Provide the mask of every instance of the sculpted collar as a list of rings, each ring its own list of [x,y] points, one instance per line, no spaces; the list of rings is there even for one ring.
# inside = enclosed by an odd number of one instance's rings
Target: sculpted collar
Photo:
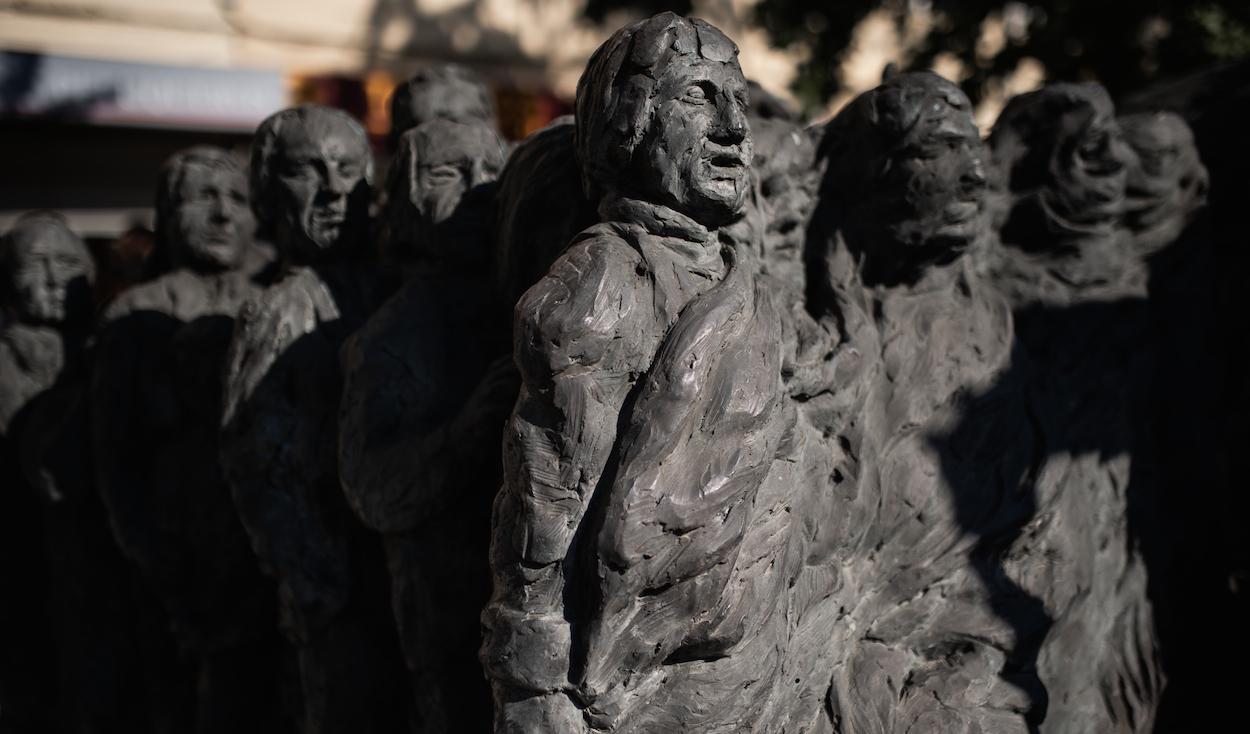
[[[618,221],[641,226],[651,234],[663,237],[678,238],[705,246],[711,246],[717,243],[716,231],[708,228],[689,217],[667,206],[624,197],[604,199],[598,210],[605,221]]]

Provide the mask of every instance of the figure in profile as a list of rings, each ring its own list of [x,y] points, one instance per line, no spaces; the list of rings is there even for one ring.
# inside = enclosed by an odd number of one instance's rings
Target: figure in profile
[[[665,13],[620,29],[592,57],[578,87],[575,139],[587,195],[598,207],[601,223],[583,231],[516,307],[515,356],[522,378],[522,391],[505,434],[505,482],[494,507],[492,555],[495,589],[484,615],[483,663],[495,689],[497,731],[662,729],[692,703],[697,675],[743,638],[735,568],[754,498],[777,451],[782,429],[779,316],[766,291],[756,284],[758,248],[726,237],[723,230],[742,216],[750,186],[751,138],[746,118],[747,92],[732,42],[703,22]],[[664,684],[669,672],[686,680],[681,692]]]
[[[339,355],[341,344],[366,321],[385,296],[367,235],[372,159],[364,129],[344,112],[310,105],[280,111],[263,122],[256,133],[251,160],[250,195],[261,235],[275,242],[284,266],[277,282],[241,307],[226,361],[220,457],[237,510],[263,568],[277,581],[282,628],[297,653],[305,732],[397,731],[405,719],[405,678],[389,600],[386,564],[378,537],[358,522],[345,499],[339,481],[337,416],[343,386]]]
[[[1012,448],[1028,444],[1017,384],[1000,379],[1011,368],[1012,320],[1006,301],[980,279],[972,257],[990,236],[988,153],[973,120],[971,103],[958,87],[930,72],[896,73],[851,102],[822,130],[820,202],[808,240],[809,310],[836,340],[827,388],[802,406],[801,413],[827,440],[814,449],[834,456],[832,479],[817,475],[831,501],[814,505],[812,562],[843,572],[841,579],[817,579],[834,586],[806,612],[819,629],[830,614],[844,614],[821,647],[831,679],[828,710],[847,731],[963,730],[1022,731],[1029,698],[1015,681],[1000,677],[1013,628],[985,611],[994,608],[971,556],[982,535],[993,531],[1001,501],[991,478],[1023,461]],[[950,445],[936,440],[967,415],[987,429]],[[966,695],[972,686],[986,695],[978,700]]]
[[[339,463],[344,493],[363,524],[383,534],[390,566],[393,607],[412,681],[415,709],[414,732],[475,731],[489,727],[490,697],[474,653],[481,637],[477,617],[489,594],[488,552],[490,504],[499,482],[500,429],[515,396],[515,378],[494,364],[507,350],[507,321],[492,285],[489,217],[494,183],[504,165],[506,143],[485,123],[434,119],[405,132],[389,173],[387,215],[392,251],[403,254],[406,282],[343,346],[344,381],[339,426]]]
[[[233,731],[265,721],[272,727],[278,715],[279,639],[273,584],[261,574],[220,468],[218,434],[225,357],[239,308],[263,290],[249,275],[255,221],[249,204],[246,173],[228,152],[210,147],[194,147],[175,154],[164,164],[156,187],[156,250],[168,264],[164,273],[119,295],[104,313],[97,338],[91,393],[95,482],[108,510],[117,541],[164,607],[181,652],[193,661],[196,697],[193,725],[198,732]]]

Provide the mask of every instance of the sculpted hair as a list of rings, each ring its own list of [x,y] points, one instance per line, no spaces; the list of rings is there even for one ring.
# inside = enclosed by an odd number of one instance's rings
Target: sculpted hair
[[[368,152],[367,135],[362,125],[347,113],[337,109],[313,104],[307,104],[282,110],[266,118],[258,127],[254,137],[251,150],[249,178],[251,205],[257,221],[257,235],[263,239],[268,239],[273,237],[272,194],[271,188],[274,176],[273,161],[279,150],[278,142],[284,127],[302,122],[315,114],[337,118],[351,129],[365,151],[365,181],[371,184],[373,179],[373,158]]]
[[[481,113],[480,120],[492,127],[496,126],[497,114],[494,99],[490,90],[476,73],[458,64],[441,64],[419,70],[401,84],[397,85],[391,96],[390,108],[391,116],[391,139],[392,147],[396,146],[401,135],[424,121],[414,119],[412,104],[414,97],[421,93],[422,88],[433,85],[455,86],[477,99]]]
[[[619,29],[593,53],[578,83],[575,106],[575,143],[587,196],[595,203],[608,190],[613,189],[647,132],[655,112],[654,91],[660,71],[672,56],[696,54],[711,61],[730,62],[738,55],[737,46],[716,28],[699,19],[687,19],[668,11]]]

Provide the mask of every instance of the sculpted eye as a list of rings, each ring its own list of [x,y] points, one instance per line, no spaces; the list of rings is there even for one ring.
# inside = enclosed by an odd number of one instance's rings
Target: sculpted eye
[[[701,104],[706,103],[708,99],[708,95],[705,89],[701,86],[697,84],[693,84],[688,87],[684,96],[684,100],[696,104]]]
[[[460,178],[460,172],[455,166],[447,165],[441,165],[428,170],[427,176],[428,180],[434,183],[440,184],[452,182]]]
[[[300,178],[312,176],[316,174],[315,167],[311,161],[303,160],[291,160],[285,162],[281,169],[281,175],[285,177]]]

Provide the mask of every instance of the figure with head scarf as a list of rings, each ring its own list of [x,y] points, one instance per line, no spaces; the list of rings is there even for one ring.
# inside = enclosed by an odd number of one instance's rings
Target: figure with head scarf
[[[693,701],[663,688],[667,672],[686,677],[727,653],[746,634],[731,587],[755,495],[775,455],[782,430],[779,317],[767,293],[756,284],[758,244],[731,239],[725,229],[742,216],[750,187],[751,135],[746,119],[747,93],[733,43],[709,24],[665,13],[620,29],[594,53],[578,85],[575,140],[587,195],[598,207],[601,223],[584,231],[517,305],[513,341],[523,389],[505,432],[505,480],[494,509],[492,559],[496,587],[482,619],[487,631],[481,656],[495,690],[497,731],[631,730],[660,725]]]
[[[1002,245],[990,257],[996,280],[1015,305],[1029,301],[1070,302],[1125,286],[1141,272],[1124,236],[1127,170],[1132,154],[1125,142],[1109,95],[1099,84],[1054,84],[1011,99],[996,122],[988,140],[993,154]]]
[[[344,381],[339,424],[339,465],[344,493],[362,523],[384,536],[390,568],[393,608],[411,677],[415,708],[414,731],[479,731],[490,726],[490,697],[474,652],[481,636],[477,617],[489,593],[488,551],[490,502],[498,486],[500,429],[515,394],[515,378],[495,364],[508,350],[507,321],[494,293],[490,263],[490,206],[507,147],[498,134],[484,123],[434,119],[405,132],[389,174],[387,214],[392,249],[403,253],[406,282],[343,346]],[[512,400],[490,399],[500,390]]]
[[[385,295],[368,236],[372,157],[363,128],[343,112],[311,105],[284,110],[263,121],[255,136],[251,162],[251,201],[261,236],[271,239],[282,253],[280,280],[242,305],[226,359],[220,457],[236,508],[264,570],[277,581],[282,628],[298,656],[304,732],[396,731],[405,717],[403,670],[387,589],[386,566],[378,538],[357,520],[345,500],[339,481],[337,414],[343,386],[339,355],[342,343],[368,319]]]
[[[1192,131],[1182,117],[1169,111],[1126,115],[1118,119],[1125,142],[1132,153],[1127,169],[1125,189],[1125,224],[1133,234],[1133,248],[1140,257],[1148,256],[1173,243],[1193,217],[1194,213],[1205,204],[1209,183],[1208,173],[1199,156]]]
[[[199,694],[195,714],[197,732],[226,731],[276,719],[280,644],[272,583],[261,575],[220,467],[218,437],[224,362],[239,308],[262,291],[245,270],[255,227],[244,169],[224,149],[197,147],[178,152],[165,163],[158,179],[156,205],[157,251],[169,267],[162,275],[123,292],[106,310],[98,334],[91,394],[96,481],[119,544],[164,606],[181,652],[195,663]]]

